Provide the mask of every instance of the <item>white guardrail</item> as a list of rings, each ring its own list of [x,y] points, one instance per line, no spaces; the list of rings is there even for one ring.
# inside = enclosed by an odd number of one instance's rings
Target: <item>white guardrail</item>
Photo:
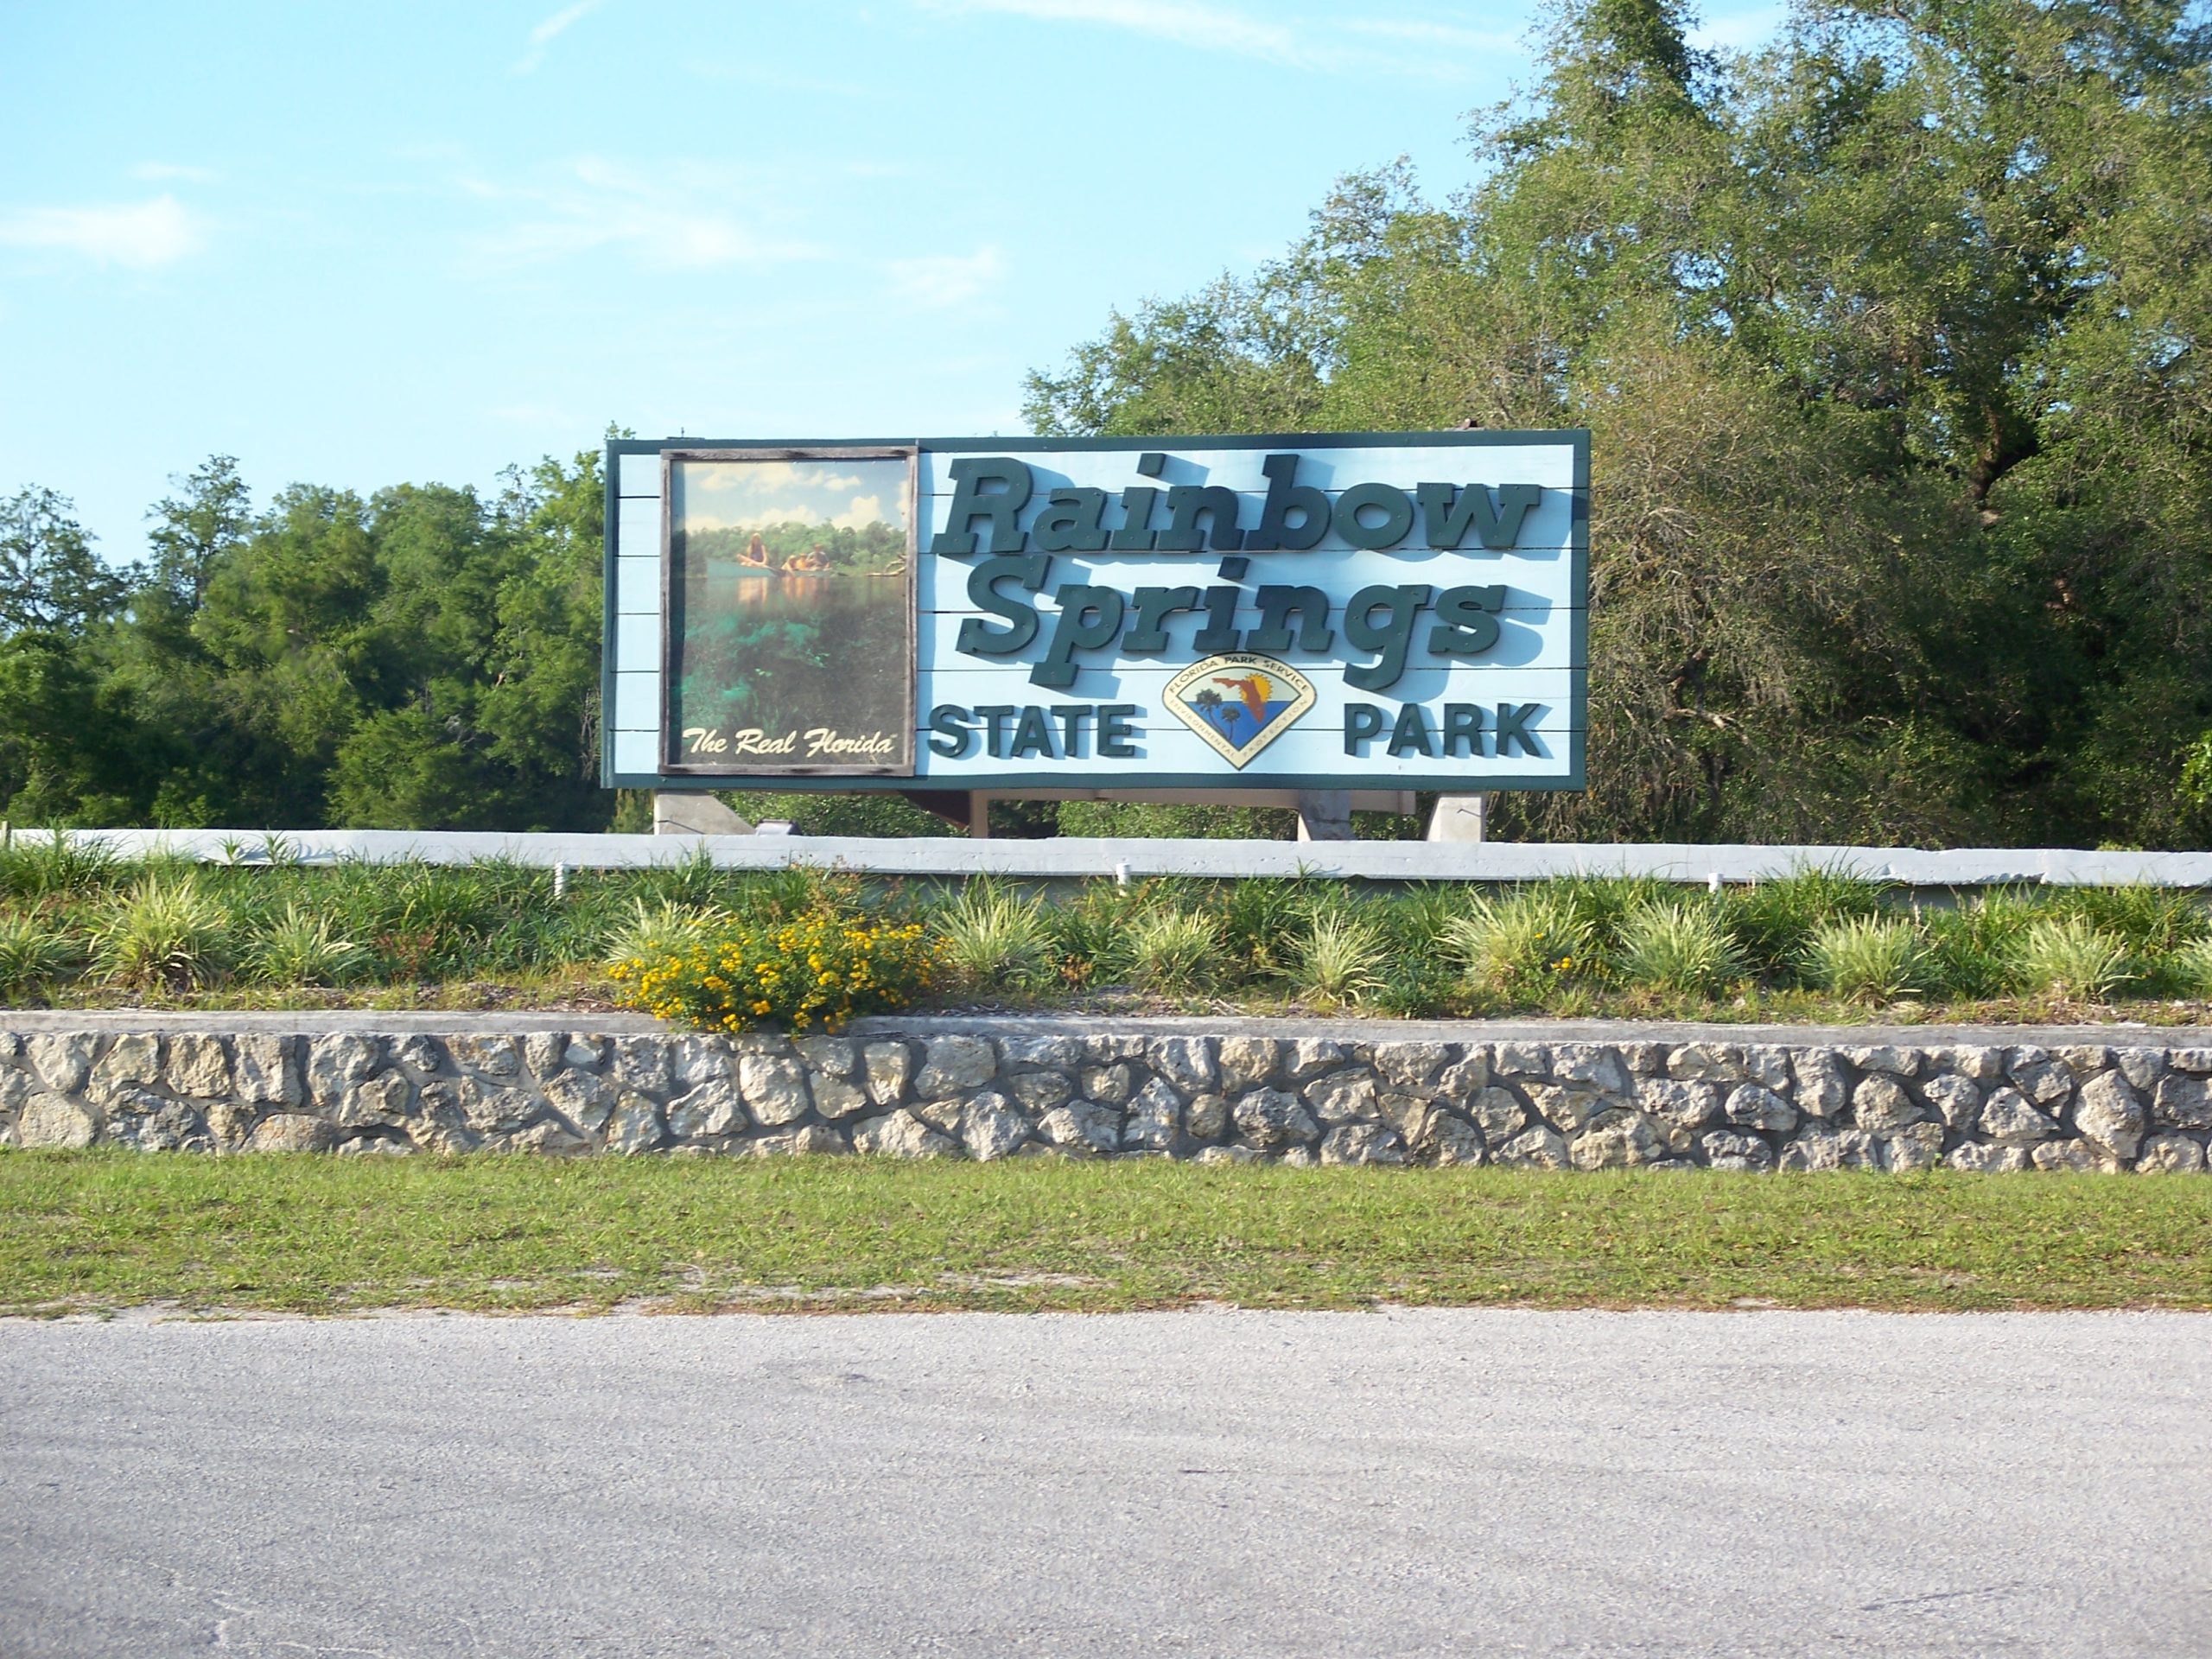
[[[1818,868],[1917,888],[1972,887],[2000,885],[2142,885],[2181,888],[2212,887],[2212,853],[1740,845],[1120,839],[1070,837],[1043,840],[343,830],[259,831],[124,830],[61,830],[73,842],[102,843],[124,858],[161,854],[207,862],[242,864],[419,861],[454,866],[491,861],[577,870],[650,868],[705,856],[719,868],[749,870],[811,864],[884,875],[953,877],[985,873],[1030,879],[1294,876],[1400,881],[1440,880],[1518,881],[1573,874],[1642,874],[1682,884],[1745,884]],[[16,844],[43,842],[57,831],[13,829]]]

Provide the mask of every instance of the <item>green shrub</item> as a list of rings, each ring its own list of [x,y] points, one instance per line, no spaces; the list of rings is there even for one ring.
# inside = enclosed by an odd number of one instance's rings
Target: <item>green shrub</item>
[[[1132,974],[1139,984],[1161,992],[1184,992],[1219,978],[1224,957],[1219,925],[1212,918],[1191,911],[1171,907],[1141,916],[1131,931],[1129,950]]]
[[[137,990],[186,990],[219,978],[229,969],[233,929],[228,912],[192,876],[178,878],[149,878],[125,894],[111,901],[96,920],[93,931],[96,961],[103,977]]]
[[[1057,804],[1057,824],[1060,836],[1077,837],[1293,840],[1296,834],[1296,815],[1292,810],[1112,801],[1066,801]]]
[[[2041,911],[2016,890],[1998,889],[1950,907],[1930,907],[1920,912],[1920,921],[1929,942],[1933,969],[1940,989],[1953,995],[1976,998],[2005,995],[2012,988],[2013,961],[2020,939]]]
[[[1628,912],[1618,924],[1618,945],[1611,965],[1619,976],[1631,984],[1651,988],[1711,995],[1745,974],[1747,963],[1713,906],[1706,902],[1645,901]]]
[[[684,954],[694,949],[718,925],[728,919],[724,912],[709,907],[665,899],[650,905],[642,898],[632,900],[632,909],[605,934],[600,953],[607,963],[649,961]]]
[[[1236,881],[1213,900],[1223,916],[1227,949],[1249,976],[1265,977],[1286,972],[1291,964],[1293,941],[1309,925],[1325,885],[1307,878],[1284,880],[1249,879]]]
[[[1924,994],[1934,978],[1928,947],[1916,929],[1908,920],[1864,915],[1838,918],[1815,926],[1803,949],[1806,980],[1832,995],[1884,1001]]]
[[[2044,916],[2028,925],[2012,955],[2012,982],[2019,991],[2055,995],[2069,1000],[2101,1001],[2133,976],[2131,958],[2124,940],[2077,916]]]
[[[1591,965],[1593,925],[1578,915],[1571,896],[1546,884],[1523,889],[1502,900],[1478,895],[1466,915],[1446,922],[1438,937],[1439,948],[1475,985],[1495,991],[1527,994]]]
[[[1338,909],[1317,915],[1294,946],[1290,980],[1299,993],[1328,1004],[1359,1003],[1382,987],[1386,956],[1386,944],[1379,929]]]
[[[942,838],[963,835],[966,831],[894,793],[859,791],[814,793],[761,791],[724,796],[726,802],[743,817],[756,823],[776,820],[791,822],[795,835],[807,836],[920,837]]]
[[[2093,927],[2119,938],[2138,958],[2164,955],[2206,933],[2206,918],[2201,898],[2189,891],[2130,884],[2107,887],[2070,887],[2056,889],[2046,902],[2050,913],[2077,918]]]
[[[40,838],[11,838],[0,847],[0,897],[36,899],[57,895],[76,898],[109,891],[131,871],[105,842],[98,840],[77,840],[59,830]]]
[[[932,924],[945,963],[960,982],[975,988],[1037,988],[1053,982],[1057,965],[1052,927],[1045,916],[1042,897],[1021,899],[994,881],[977,880],[951,904],[932,916]]]
[[[2202,938],[2182,946],[2165,958],[2164,967],[2167,976],[2184,995],[2199,999],[2212,998],[2212,938]]]
[[[1672,901],[1678,889],[1653,877],[1575,875],[1553,879],[1538,884],[1540,890],[1551,896],[1590,928],[1592,947],[1602,952],[1619,944],[1621,931],[1633,916],[1652,906]]]
[[[836,1031],[855,1015],[898,1009],[934,988],[941,974],[942,951],[919,925],[817,911],[785,921],[749,922],[732,918],[684,954],[615,963],[609,969],[624,1005],[706,1029],[736,1031],[759,1027]]]
[[[80,951],[71,936],[35,912],[0,912],[0,996],[15,999],[38,990],[62,975],[77,961]]]
[[[1808,961],[1808,951],[1815,932],[1836,922],[1876,917],[1881,907],[1883,887],[1834,868],[1802,868],[1783,877],[1726,890],[1721,901],[1726,926],[1755,968],[1790,978]]]
[[[338,938],[333,917],[314,913],[296,901],[288,902],[281,914],[249,940],[245,955],[247,976],[259,982],[286,985],[338,985],[356,976],[366,964],[369,952],[360,944]]]

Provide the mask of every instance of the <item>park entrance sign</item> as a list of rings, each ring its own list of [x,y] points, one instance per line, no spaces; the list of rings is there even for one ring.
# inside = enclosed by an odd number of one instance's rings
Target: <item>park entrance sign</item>
[[[1409,790],[1580,789],[1584,777],[1588,438],[1577,431],[1058,441],[982,439],[798,443],[614,441],[608,445],[605,781],[614,786],[947,790]]]

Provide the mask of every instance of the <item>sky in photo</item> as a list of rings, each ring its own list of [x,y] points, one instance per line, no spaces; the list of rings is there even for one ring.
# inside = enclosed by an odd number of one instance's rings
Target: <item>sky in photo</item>
[[[1021,379],[1148,296],[1171,296],[1281,252],[1339,174],[1409,156],[1436,194],[1468,181],[1467,117],[1529,79],[1531,4],[1393,0],[915,0],[671,7],[632,0],[325,6],[257,0],[202,6],[73,3],[0,5],[0,496],[37,483],[68,495],[110,558],[142,554],[146,506],[209,453],[233,454],[259,499],[296,480],[366,490],[404,480],[490,486],[503,466],[595,446],[611,423],[651,437],[857,438],[1020,432]],[[1747,46],[1779,22],[1779,5],[1710,13],[1704,39]]]
[[[780,523],[814,522],[856,530],[876,521],[905,529],[910,462],[899,460],[864,459],[825,465],[775,461],[677,462],[676,501],[683,525],[695,530],[755,527]]]

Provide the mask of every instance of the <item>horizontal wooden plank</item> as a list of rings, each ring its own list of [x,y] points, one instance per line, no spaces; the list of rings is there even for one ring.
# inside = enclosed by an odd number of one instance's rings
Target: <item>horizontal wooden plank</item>
[[[1574,613],[1559,612],[1539,624],[1522,613],[1503,614],[1498,641],[1478,659],[1442,658],[1426,646],[1433,622],[1425,615],[1416,623],[1407,660],[1409,666],[1445,668],[1462,664],[1489,668],[1576,667]],[[986,659],[957,650],[962,617],[938,613],[924,615],[917,630],[918,664],[926,671],[1014,667],[1023,675],[1046,657],[1058,613],[1045,613],[1036,636],[1010,658]],[[1113,647],[1077,652],[1073,659],[1088,672],[1095,667],[1141,669],[1162,665],[1178,669],[1198,658],[1190,642],[1206,620],[1201,615],[1169,618],[1165,628],[1172,647],[1163,658],[1147,658],[1122,656]],[[1378,653],[1346,647],[1340,629],[1330,655],[1287,651],[1269,653],[1306,673],[1340,672],[1347,661],[1362,664],[1376,661]],[[1238,614],[1239,634],[1249,632],[1260,620],[1255,612]]]
[[[661,503],[657,499],[624,499],[618,501],[616,518],[617,546],[611,551],[617,556],[645,556],[658,560],[661,550]]]
[[[658,730],[661,718],[660,700],[661,677],[658,671],[619,671],[614,674],[615,695],[613,725],[614,730]]]
[[[1341,671],[1305,673],[1314,687],[1317,703],[1306,720],[1330,719],[1329,711],[1349,701],[1394,704],[1402,702],[1566,702],[1578,671],[1568,666],[1478,669],[1462,666],[1412,668],[1386,691],[1367,692],[1342,680]],[[1074,685],[1065,690],[1037,684],[1019,670],[940,668],[922,678],[920,692],[931,704],[1090,702],[1135,702],[1147,709],[1166,709],[1166,687],[1188,664],[1146,666],[1124,663],[1109,667],[1082,668]],[[1239,693],[1226,686],[1214,688],[1226,699],[1234,700]]]
[[[617,560],[616,607],[618,614],[648,614],[657,618],[661,611],[660,561],[653,557],[623,557]]]
[[[1384,741],[1365,742],[1357,755],[1348,754],[1342,731],[1300,724],[1237,770],[1197,736],[1181,726],[1139,728],[1133,739],[1134,756],[1111,757],[1096,754],[1095,733],[1081,736],[1070,780],[1087,787],[1110,787],[1116,774],[1167,773],[1231,780],[1303,775],[1357,774],[1363,786],[1477,787],[1484,773],[1564,777],[1571,768],[1569,733],[1565,727],[1533,728],[1542,753],[1499,757],[1389,755]],[[949,781],[966,775],[1054,766],[1063,763],[1048,756],[990,756],[981,743],[957,760],[932,753],[925,741],[918,745],[918,766],[926,777]],[[1058,754],[1058,734],[1055,730],[1053,755]]]
[[[657,773],[660,770],[658,731],[635,731],[616,730],[611,734],[614,767],[617,772],[630,775]]]
[[[1525,481],[1562,492],[1574,487],[1573,445],[1562,441],[1496,446],[1424,446],[1320,448],[1300,451],[1295,482],[1332,492],[1370,480],[1408,488],[1421,481],[1503,483]],[[1130,485],[1220,485],[1242,493],[1264,491],[1268,482],[1262,466],[1269,454],[1293,453],[1291,445],[1280,449],[1175,448],[1164,439],[1165,469],[1155,480],[1138,474],[1136,452],[1116,451],[1020,453],[980,448],[968,452],[930,451],[920,456],[917,486],[924,497],[949,495],[953,488],[949,466],[961,455],[1013,454],[1027,464],[1039,493],[1058,487],[1094,487],[1116,491]]]
[[[1557,556],[1572,547],[1576,535],[1570,498],[1564,491],[1547,491],[1541,501],[1524,518],[1513,551],[1531,558],[1548,552]],[[1320,554],[1358,552],[1331,526],[1311,550],[1274,551],[1260,556],[1293,561]],[[1404,542],[1388,552],[1397,557],[1433,556],[1418,511]],[[945,525],[950,506],[949,496],[925,499],[923,519],[930,532],[922,545],[934,548],[936,536]],[[1240,494],[1237,524],[1247,537],[1257,527],[1264,505],[1263,495]],[[1218,552],[1178,553],[1122,554],[1122,559],[1192,563],[1222,556]],[[1018,527],[1027,535],[1049,502],[1042,490],[1015,516]],[[1103,518],[1103,527],[1112,533],[1127,522],[1117,499],[1109,502]],[[1471,533],[1458,554],[1472,558],[1502,556],[1483,549]],[[1168,521],[1168,512],[1164,500],[1155,505],[1148,524],[1156,531]],[[990,531],[979,521],[975,525],[980,551],[990,551]]]
[[[1234,582],[1249,591],[1262,584],[1315,586],[1343,596],[1373,584],[1425,583],[1437,589],[1465,584],[1504,584],[1524,603],[1541,597],[1568,604],[1575,600],[1573,551],[1564,547],[1529,547],[1491,554],[1478,549],[1441,551],[1422,547],[1376,551],[1338,545],[1301,553],[1246,555],[1245,572]],[[1220,582],[1221,554],[1052,554],[1044,592],[1071,583],[1112,587],[1125,592],[1138,586],[1210,586]],[[917,570],[917,599],[924,609],[969,609],[968,588],[981,559],[923,555]]]
[[[617,615],[615,630],[616,671],[658,671],[659,662],[661,620],[657,612],[640,614],[625,613]]]

